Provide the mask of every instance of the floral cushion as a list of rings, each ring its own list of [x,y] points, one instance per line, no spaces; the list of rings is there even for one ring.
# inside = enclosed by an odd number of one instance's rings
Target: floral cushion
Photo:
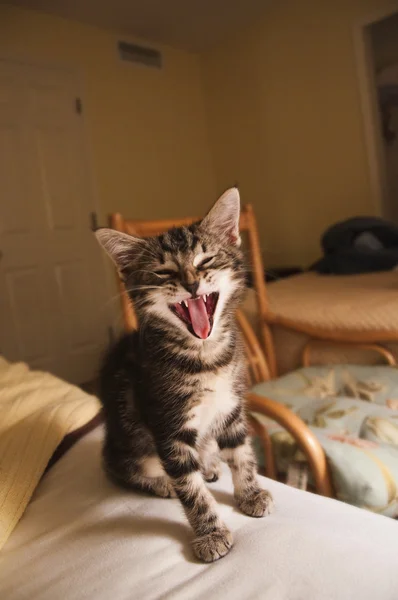
[[[337,498],[346,502],[392,517],[398,517],[398,370],[390,367],[335,366],[331,367],[313,367],[301,369],[275,380],[256,385],[252,391],[282,403],[302,418],[318,438],[324,449],[329,463]],[[292,463],[305,460],[293,437],[274,421],[256,413],[256,417],[269,431],[274,447],[277,470],[285,474]],[[264,456],[258,440],[254,440],[260,464],[264,465]]]

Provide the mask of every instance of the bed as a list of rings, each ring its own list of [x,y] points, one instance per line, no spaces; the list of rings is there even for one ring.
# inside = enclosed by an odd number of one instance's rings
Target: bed
[[[101,467],[102,426],[98,426],[75,444],[43,477],[24,515],[0,553],[0,597],[9,600],[115,600],[200,599],[329,600],[396,600],[398,596],[398,522],[262,478],[261,484],[271,490],[277,502],[276,511],[268,518],[256,520],[243,515],[234,508],[230,475],[226,467],[219,482],[210,485],[225,520],[234,532],[235,546],[228,556],[210,565],[201,564],[194,559],[189,546],[191,534],[177,500],[155,498],[118,489],[106,479]]]

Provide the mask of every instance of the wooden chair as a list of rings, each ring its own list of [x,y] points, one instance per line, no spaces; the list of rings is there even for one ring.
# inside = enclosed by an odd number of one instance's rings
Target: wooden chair
[[[276,370],[281,374],[295,370],[302,364],[308,364],[309,356],[321,355],[325,356],[326,349],[330,360],[339,361],[359,362],[368,362],[368,351],[376,353],[392,365],[396,364],[398,357],[398,274],[395,270],[387,272],[344,276],[323,276],[312,272],[308,272],[274,282],[267,288],[266,311],[264,317],[272,332],[274,343],[274,354],[276,358]],[[252,301],[252,311],[256,310]],[[260,287],[259,292],[264,293]]]
[[[237,320],[243,336],[248,364],[251,384],[260,383],[276,376],[276,363],[272,337],[266,318],[268,312],[264,278],[264,273],[255,219],[251,205],[246,205],[241,210],[240,229],[243,234],[247,234],[253,277],[253,284],[256,294],[259,318],[259,336],[266,351],[265,355],[256,335],[242,311],[237,311]],[[248,396],[248,408],[275,420],[291,434],[306,457],[311,468],[317,492],[322,495],[333,496],[331,481],[325,454],[317,438],[301,419],[286,407],[270,399],[251,393]],[[123,218],[121,214],[117,213],[110,216],[110,228],[135,236],[147,237],[159,234],[174,226],[181,226],[190,224],[199,219],[195,218],[174,219],[155,221],[140,221]],[[266,475],[276,480],[277,476],[271,441],[266,429],[252,417],[248,417],[253,430],[261,439],[265,455]],[[118,280],[120,288],[124,324],[127,331],[133,331],[138,325],[136,313],[126,293],[122,282]]]
[[[272,284],[268,294],[268,309],[265,320],[270,324],[279,326],[305,334],[311,338],[337,344],[376,345],[382,348],[379,343],[398,342],[398,273],[393,271],[356,275],[334,276],[324,276],[311,272],[298,275]]]

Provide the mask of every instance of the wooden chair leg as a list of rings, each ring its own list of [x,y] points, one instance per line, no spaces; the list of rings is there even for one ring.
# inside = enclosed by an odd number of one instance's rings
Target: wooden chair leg
[[[264,466],[265,474],[269,479],[277,480],[277,475],[274,456],[271,438],[266,428],[262,425],[254,418],[250,414],[248,417],[249,423],[255,434],[260,438],[264,452],[264,456],[265,462]]]
[[[299,447],[305,455],[309,463],[315,482],[316,491],[321,495],[329,497],[334,497],[331,479],[325,453],[321,445],[315,435],[299,417],[285,406],[273,400],[251,393],[248,396],[248,406],[249,410],[262,414],[276,421],[290,433],[296,441]]]

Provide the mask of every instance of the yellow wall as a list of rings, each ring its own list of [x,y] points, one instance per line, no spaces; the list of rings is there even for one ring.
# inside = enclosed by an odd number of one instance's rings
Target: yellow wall
[[[203,212],[216,193],[238,181],[244,202],[253,202],[258,217],[263,248],[267,264],[308,263],[319,255],[319,236],[331,222],[357,214],[375,212],[371,192],[353,44],[353,26],[357,20],[391,5],[391,0],[285,0],[272,3],[263,20],[201,58],[171,48],[163,48],[165,68],[159,71],[120,62],[116,50],[117,34],[35,12],[0,6],[0,56],[21,57],[40,62],[75,66],[83,74],[85,107],[94,171],[101,205],[101,220],[109,212],[116,209],[139,218],[183,215]]]
[[[121,62],[117,54],[116,44],[121,36],[95,28],[36,12],[0,5],[0,56],[26,59],[49,64],[74,66],[81,73],[84,89],[84,114],[87,124],[92,163],[99,196],[102,222],[108,212],[118,210],[138,218],[150,218],[201,213],[214,200],[215,186],[209,151],[199,59],[193,55],[169,48],[161,48],[164,56],[164,70],[156,70]]]
[[[204,57],[203,67],[212,146],[219,190],[238,180],[244,201],[253,203],[258,216],[264,253],[267,264],[307,263],[319,255],[319,238],[324,229],[333,222],[360,213],[375,213],[372,200],[356,69],[353,36],[354,22],[392,5],[390,0],[286,0],[282,2],[273,2],[263,20]]]
[[[376,24],[371,28],[373,48],[376,71],[389,65],[398,63],[398,14],[395,15]]]

